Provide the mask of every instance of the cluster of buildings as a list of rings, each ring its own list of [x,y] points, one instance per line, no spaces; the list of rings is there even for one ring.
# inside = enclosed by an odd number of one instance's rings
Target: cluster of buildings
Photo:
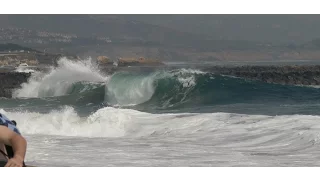
[[[76,40],[81,38],[83,37],[79,37],[75,34],[69,34],[52,32],[44,31],[39,31],[29,30],[21,28],[0,28],[0,41],[5,42],[10,42],[28,44],[39,44],[60,43],[64,43],[66,44],[71,43]],[[101,42],[107,43],[111,43],[112,42],[110,38],[108,37],[97,37],[93,36],[89,38],[91,38],[94,40]]]

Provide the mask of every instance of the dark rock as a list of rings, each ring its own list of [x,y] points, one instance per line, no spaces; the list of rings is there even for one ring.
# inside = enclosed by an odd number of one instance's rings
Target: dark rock
[[[16,88],[20,88],[22,83],[27,82],[28,79],[31,75],[31,73],[27,73],[11,72],[0,72],[0,97],[12,98],[12,90],[14,90]]]
[[[217,74],[229,75],[239,77],[246,78],[244,79],[258,80],[263,82],[272,83],[292,85],[320,85],[320,65],[314,66],[252,66],[230,67],[211,67],[204,70],[208,71],[213,72]]]

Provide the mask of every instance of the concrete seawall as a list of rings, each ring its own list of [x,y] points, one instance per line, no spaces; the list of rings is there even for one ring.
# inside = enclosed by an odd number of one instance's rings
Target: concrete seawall
[[[12,98],[12,91],[13,89],[21,87],[21,83],[27,82],[28,79],[31,75],[31,73],[27,73],[11,72],[0,72],[0,97]]]

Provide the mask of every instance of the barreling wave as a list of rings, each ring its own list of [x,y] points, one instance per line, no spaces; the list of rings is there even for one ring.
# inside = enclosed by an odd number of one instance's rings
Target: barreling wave
[[[153,72],[118,72],[111,76],[106,86],[106,97],[105,99],[108,104],[115,105],[123,106],[136,105],[148,103],[155,104],[160,104],[168,107],[172,105],[173,101],[182,102],[186,100],[187,96],[191,93],[192,89],[197,86],[197,76],[201,75],[205,75],[207,73],[195,70],[179,69],[177,70],[165,70]]]
[[[199,71],[183,69],[168,71],[159,71],[152,73],[145,74],[141,73],[124,73],[120,72],[113,75],[106,87],[106,101],[112,105],[120,105],[125,106],[134,104],[139,107],[154,108],[164,108],[162,109],[172,108],[193,107],[207,105],[227,104],[238,103],[252,103],[281,102],[297,102],[315,100],[320,100],[319,96],[320,90],[315,88],[272,84],[238,78],[234,77],[217,75],[213,73],[208,73]]]

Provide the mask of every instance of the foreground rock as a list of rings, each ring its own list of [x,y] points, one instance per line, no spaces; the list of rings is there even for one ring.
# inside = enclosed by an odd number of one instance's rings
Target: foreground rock
[[[12,91],[16,88],[20,88],[22,83],[27,82],[28,79],[31,75],[31,73],[27,73],[11,72],[0,72],[0,97],[12,98]]]

